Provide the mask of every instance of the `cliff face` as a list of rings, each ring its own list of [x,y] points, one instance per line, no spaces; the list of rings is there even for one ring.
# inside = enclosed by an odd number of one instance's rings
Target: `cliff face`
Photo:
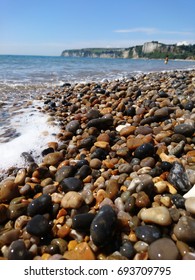
[[[147,42],[142,45],[128,48],[90,48],[80,49],[64,50],[61,55],[67,57],[76,57],[109,58],[165,58],[168,54],[170,59],[195,59],[195,45],[191,45],[185,46],[184,45],[178,46],[176,44],[168,45],[154,41],[152,42]]]

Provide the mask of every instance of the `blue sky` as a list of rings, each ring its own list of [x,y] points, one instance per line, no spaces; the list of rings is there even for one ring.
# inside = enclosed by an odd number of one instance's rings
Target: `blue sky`
[[[193,44],[195,43],[195,22],[194,18],[195,10],[195,0],[101,0],[0,0],[0,54],[18,54],[41,55],[60,55],[64,49],[72,49],[90,47],[128,47],[142,44],[146,42],[154,40],[164,43],[174,43],[186,41]]]

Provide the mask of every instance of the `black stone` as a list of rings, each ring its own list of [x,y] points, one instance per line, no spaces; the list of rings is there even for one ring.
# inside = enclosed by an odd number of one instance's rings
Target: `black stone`
[[[124,113],[124,115],[130,116],[133,117],[136,113],[135,107],[129,107],[131,108],[127,108]]]
[[[174,127],[174,132],[178,134],[181,134],[187,137],[191,137],[194,134],[195,130],[194,126],[188,124],[182,123],[184,124],[180,124]]]
[[[133,258],[135,254],[135,250],[132,243],[129,240],[125,240],[121,246],[119,251],[121,255],[127,257],[125,258],[131,259]]]
[[[8,260],[26,260],[30,259],[30,254],[27,249],[23,240],[15,240],[17,241],[13,241],[10,246],[8,252]]]
[[[90,157],[91,159],[96,158],[101,159],[99,160],[104,160],[106,157],[108,153],[107,151],[101,148],[97,148],[91,155]]]
[[[170,171],[170,169],[171,169],[173,165],[171,163],[164,161],[162,161],[161,165],[161,169],[164,171]]]
[[[81,179],[81,180],[85,178],[89,175],[90,175],[92,171],[90,167],[88,166],[90,165],[83,165],[77,172],[75,175],[77,177]]]
[[[99,129],[106,129],[113,125],[113,119],[111,118],[105,118],[101,117],[103,118],[99,118],[91,119],[87,124],[88,129],[90,127],[95,127]]]
[[[108,205],[105,205],[101,207],[98,213],[94,219],[93,220],[90,228],[90,232],[93,243],[97,246],[100,247],[107,245],[112,237],[114,233],[116,227],[117,217],[115,212],[112,207]]]
[[[26,227],[26,231],[31,234],[40,237],[45,235],[48,234],[49,227],[49,223],[48,219],[46,219],[43,215],[39,215],[39,214],[35,216],[27,223]]]
[[[77,230],[80,231],[89,231],[90,227],[91,224],[95,216],[95,214],[91,213],[82,213],[84,214],[79,214],[74,216],[72,220],[72,228]]]
[[[159,97],[163,98],[161,97],[164,97],[165,98],[169,96],[166,92],[162,91],[161,91],[158,93]]]
[[[153,144],[151,143],[145,143],[141,145],[137,148],[136,149],[134,152],[134,157],[141,159],[151,156],[153,156],[155,150]]]
[[[55,152],[54,151],[54,149],[50,147],[51,148],[44,149],[41,154],[43,155],[41,156],[46,156],[47,154]]]
[[[56,174],[55,175],[55,181],[59,182],[60,183],[64,178],[71,177],[73,176],[76,170],[75,166],[71,166],[72,165],[68,166],[64,166],[57,170]]]
[[[91,148],[95,142],[96,141],[96,137],[95,137],[92,135],[89,136],[89,137],[82,139],[78,148],[80,149],[81,148]]]
[[[177,208],[183,208],[184,210],[185,206],[185,199],[182,195],[178,194],[174,194],[176,195],[172,195],[171,200],[173,203]]]
[[[157,227],[153,225],[142,225],[144,226],[139,226],[135,229],[135,233],[138,238],[139,239],[149,244],[158,239],[161,238],[161,233],[158,227]]]
[[[61,187],[63,192],[74,191],[80,191],[82,189],[83,185],[82,181],[78,178],[74,177],[70,177],[63,179],[60,184]]]
[[[183,165],[177,162],[174,162],[172,167],[167,178],[168,182],[172,184],[178,190],[182,192],[183,193],[185,193],[190,190],[192,186],[191,185],[188,179],[187,175],[183,166]]]
[[[40,214],[49,213],[51,210],[52,205],[51,196],[47,194],[43,194],[29,203],[27,210],[27,214],[30,216],[35,216],[33,215]]]

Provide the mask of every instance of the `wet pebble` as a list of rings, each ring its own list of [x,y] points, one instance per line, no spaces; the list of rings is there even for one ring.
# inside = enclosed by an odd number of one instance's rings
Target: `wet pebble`
[[[95,216],[95,214],[91,213],[82,213],[84,214],[79,214],[74,216],[72,220],[72,228],[77,230],[80,231],[88,231],[93,220]]]
[[[47,194],[42,194],[42,195],[35,199],[30,202],[27,209],[27,212],[29,216],[35,216],[37,214],[42,214],[50,212],[51,210],[52,205],[51,196]]]
[[[144,222],[149,223],[153,223],[164,226],[170,225],[172,222],[172,220],[169,212],[167,208],[163,206],[157,206],[159,207],[154,207],[146,209],[142,209],[140,215],[140,217]]]
[[[61,188],[63,192],[76,191],[76,192],[81,190],[83,187],[83,182],[79,179],[75,177],[70,177],[63,179],[60,183]]]
[[[33,235],[38,236],[43,236],[47,234],[48,234],[49,227],[49,223],[48,219],[43,216],[44,215],[37,214],[27,223],[26,228],[27,232]]]
[[[8,260],[27,260],[31,258],[30,254],[26,248],[25,244],[23,240],[15,240],[17,241],[13,241],[10,246],[8,252]]]
[[[128,240],[124,240],[121,246],[120,247],[119,251],[121,255],[126,257],[128,259],[132,259],[135,254],[135,250],[133,244]]]
[[[150,244],[149,248],[148,249],[148,255],[150,260],[175,260],[179,259],[179,252],[176,245],[175,244],[171,239],[167,238],[164,237],[157,240]]]
[[[146,144],[143,144],[136,149],[134,153],[134,157],[141,159],[151,156],[154,154],[154,148],[153,144],[149,143],[144,143]]]
[[[195,219],[194,219],[191,217],[186,216],[182,216],[179,220],[177,224],[175,225],[174,229],[174,233],[178,239],[179,240],[185,242],[194,242],[195,240]]]
[[[150,244],[156,240],[161,238],[161,234],[162,235],[160,230],[157,226],[151,225],[142,225],[144,226],[139,226],[135,229],[135,233],[138,238],[139,239],[149,244]]]
[[[185,206],[186,210],[190,212],[191,214],[195,214],[195,197],[189,197],[191,198],[187,198],[185,201]]]
[[[96,246],[100,247],[104,246],[109,243],[114,233],[115,228],[117,219],[116,218],[116,214],[112,207],[108,205],[105,205],[101,207],[97,215],[96,216],[93,220],[90,229],[90,234],[93,242]]]
[[[61,207],[66,208],[70,208],[77,209],[81,207],[79,206],[81,206],[83,202],[83,198],[80,193],[74,191],[70,191],[66,193],[63,197],[61,201]]]

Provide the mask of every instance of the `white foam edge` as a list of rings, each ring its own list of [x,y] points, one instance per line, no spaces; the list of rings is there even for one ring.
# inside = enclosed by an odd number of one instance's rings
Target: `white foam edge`
[[[27,152],[31,154],[33,158],[40,158],[41,153],[43,149],[48,148],[47,143],[53,141],[57,140],[55,135],[60,131],[59,127],[48,122],[48,116],[45,114],[36,110],[25,109],[24,113],[15,116],[11,121],[11,125],[21,134],[19,137],[15,138],[9,142],[5,143],[0,143],[0,170],[6,170],[11,167],[24,167],[24,160],[21,156],[22,152]]]

